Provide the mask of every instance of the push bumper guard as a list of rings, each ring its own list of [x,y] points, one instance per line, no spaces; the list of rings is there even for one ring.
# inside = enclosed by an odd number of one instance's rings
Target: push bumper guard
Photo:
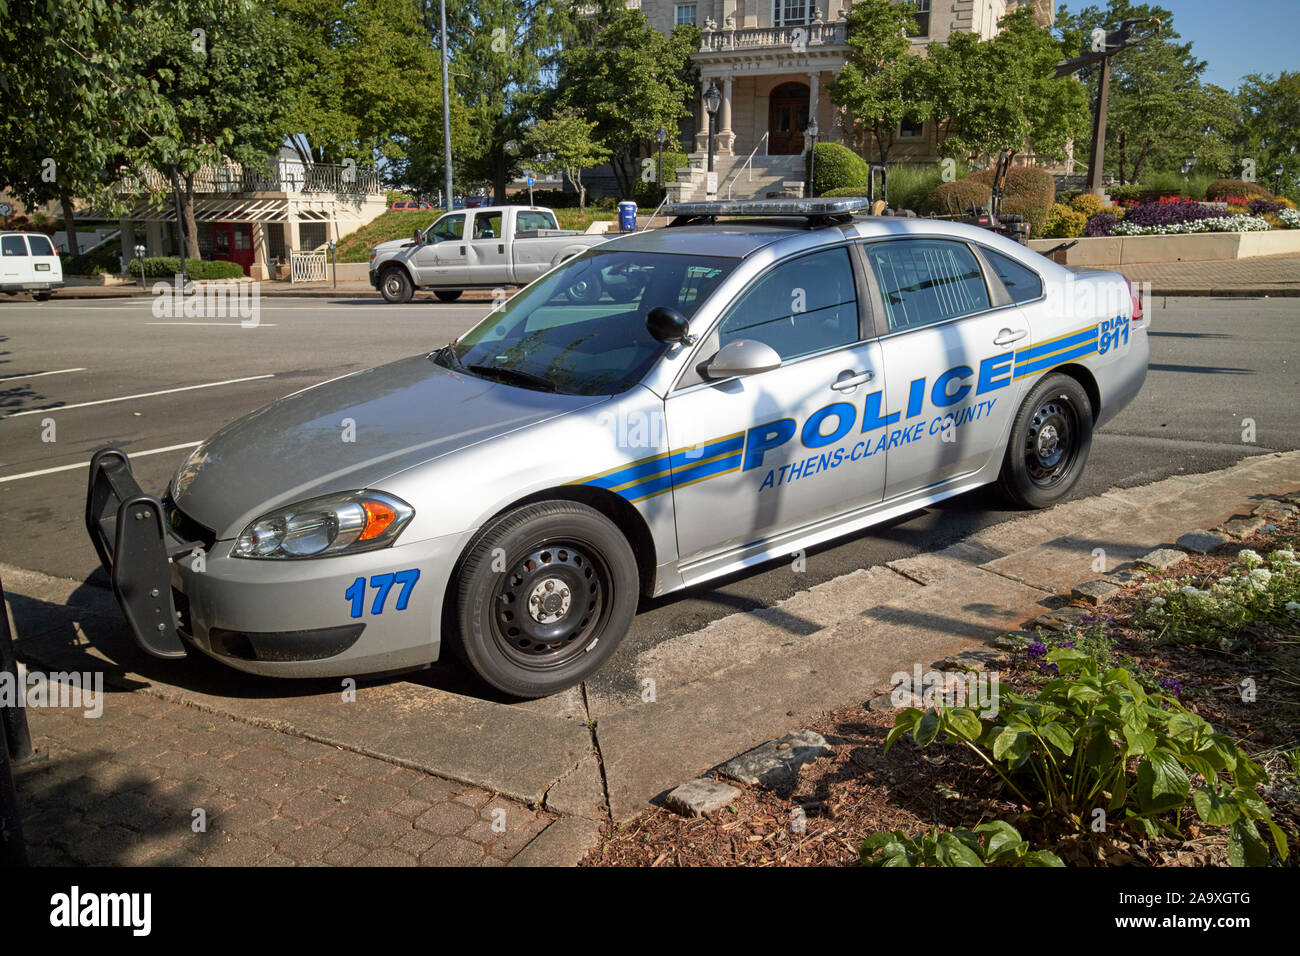
[[[96,452],[90,462],[85,524],[101,563],[110,576],[116,599],[140,648],[156,657],[175,660],[188,654],[177,630],[178,617],[172,593],[170,564],[173,558],[192,552],[201,543],[181,541],[169,533],[163,519],[163,505],[157,497],[143,492],[134,478],[127,453],[111,445]]]

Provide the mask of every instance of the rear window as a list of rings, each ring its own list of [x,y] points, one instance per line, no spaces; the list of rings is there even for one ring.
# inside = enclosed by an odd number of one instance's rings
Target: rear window
[[[55,256],[55,251],[48,237],[41,235],[28,235],[27,240],[33,256]]]
[[[556,229],[557,227],[552,214],[533,211],[520,211],[517,217],[516,231],[526,231]]]
[[[983,248],[983,252],[994,271],[998,275],[1014,303],[1020,303],[1033,300],[1042,295],[1042,279],[1036,272],[1008,256]]]
[[[963,243],[947,240],[908,239],[869,243],[866,250],[883,298],[890,331],[915,328],[989,309],[990,303],[982,272],[972,251]]]
[[[28,254],[27,246],[23,236],[19,235],[0,236],[0,255],[7,257],[26,257]]]

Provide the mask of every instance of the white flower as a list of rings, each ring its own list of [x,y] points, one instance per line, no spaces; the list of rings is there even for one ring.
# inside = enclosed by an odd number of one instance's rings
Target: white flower
[[[1300,228],[1300,210],[1290,209],[1284,209],[1278,212],[1279,218],[1286,228]]]
[[[1152,598],[1150,603],[1152,607],[1163,607],[1167,601],[1162,597],[1158,596],[1153,598]]]
[[[1237,560],[1248,567],[1252,568],[1257,567],[1264,562],[1257,552],[1251,549],[1242,549],[1237,556]]]
[[[1252,570],[1249,575],[1252,582],[1261,586],[1267,585],[1272,577],[1272,572],[1267,569],[1261,567]]]

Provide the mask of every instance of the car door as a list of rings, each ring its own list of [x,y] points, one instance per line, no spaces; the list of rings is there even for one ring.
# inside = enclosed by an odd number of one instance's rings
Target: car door
[[[667,398],[665,415],[672,448],[671,466],[679,552],[685,562],[760,540],[882,498],[884,483],[884,456],[874,456],[860,431],[871,402],[865,399],[881,372],[880,345],[862,341],[862,274],[849,247],[839,246],[784,261],[757,278],[732,304],[698,350],[696,368],[730,341],[749,338],[771,346],[782,359],[781,367],[755,374],[713,382],[692,371]]]
[[[882,358],[886,375],[885,395],[879,424],[886,454],[885,499],[952,482],[977,471],[994,455],[1001,456],[1007,431],[1023,387],[1014,381],[1014,351],[1032,344],[1030,325],[996,278],[986,276],[983,259],[973,246],[957,239],[916,237],[861,243],[882,325]]]
[[[467,276],[470,282],[479,285],[503,284],[511,281],[509,257],[507,253],[506,230],[508,226],[506,219],[506,211],[498,209],[476,213],[473,218],[473,230],[468,244],[467,263]]]
[[[20,234],[0,235],[0,284],[9,285],[18,285],[33,281],[34,277],[31,273],[31,260],[25,238]]]
[[[410,260],[417,284],[434,286],[466,281],[465,268],[468,264],[467,244],[464,240],[467,217],[465,213],[451,213],[441,217],[425,232],[419,245],[411,255]]]
[[[29,248],[34,276],[38,281],[57,283],[62,282],[61,262],[51,241],[47,236],[37,233],[27,234],[27,240]]]

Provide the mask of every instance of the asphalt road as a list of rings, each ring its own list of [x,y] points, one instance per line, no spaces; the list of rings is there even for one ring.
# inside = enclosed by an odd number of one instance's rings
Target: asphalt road
[[[84,532],[85,465],[95,449],[110,442],[130,451],[141,487],[159,492],[192,446],[229,421],[290,392],[355,370],[441,346],[487,311],[488,303],[386,305],[375,298],[335,299],[262,298],[258,327],[242,328],[239,318],[189,319],[155,315],[148,299],[29,302],[0,299],[0,562],[66,577],[106,584]],[[1225,467],[1244,456],[1300,447],[1300,299],[1157,299],[1152,302],[1152,365],[1146,386],[1136,402],[1096,436],[1089,466],[1074,496]],[[986,489],[809,553],[803,574],[781,563],[643,605],[624,647],[599,681],[620,681],[619,661],[629,661],[637,650],[735,611],[765,605],[848,571],[948,545],[974,531],[1015,515],[995,491]],[[1254,421],[1255,442],[1243,442],[1243,418]]]

